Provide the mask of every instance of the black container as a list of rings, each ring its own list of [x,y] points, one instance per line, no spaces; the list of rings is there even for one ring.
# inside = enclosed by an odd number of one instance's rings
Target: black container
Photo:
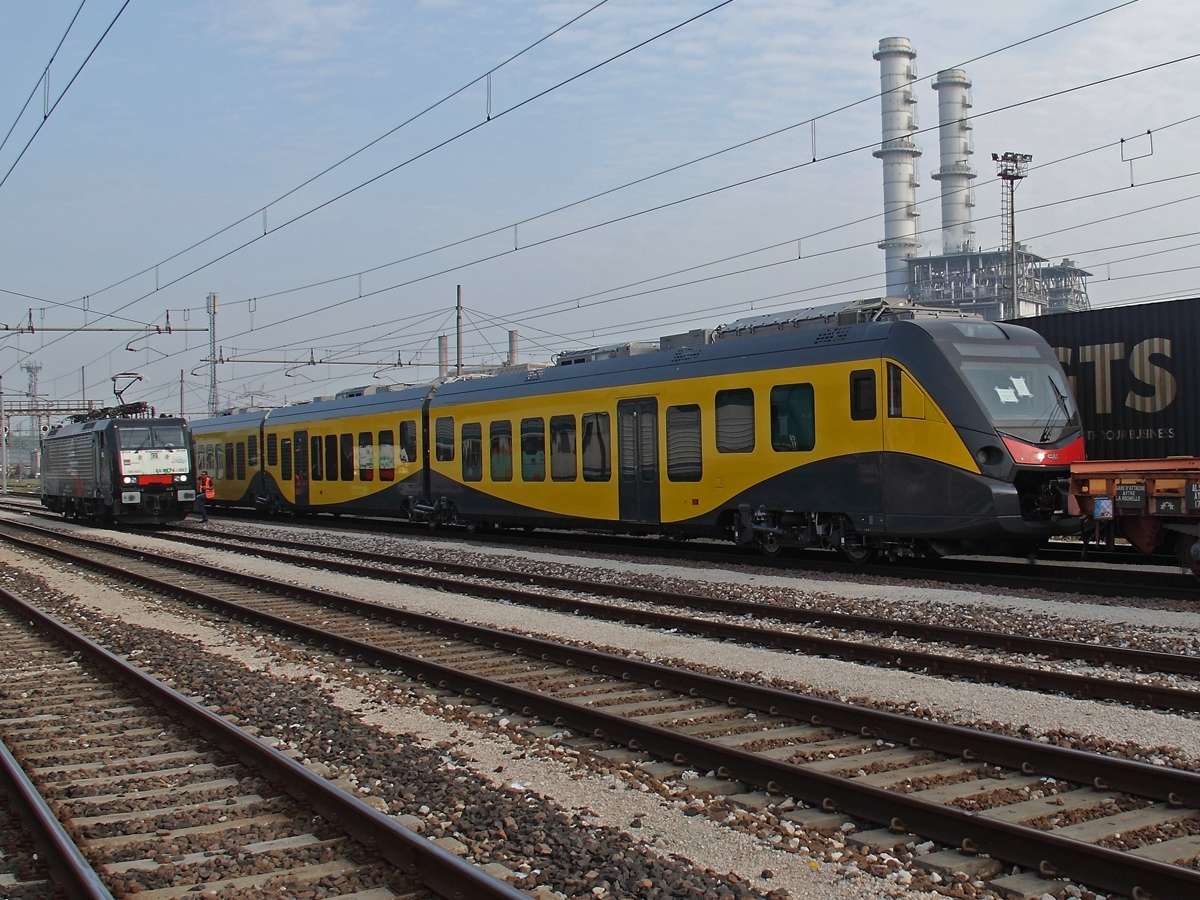
[[[1147,459],[1174,456],[1200,456],[1200,298],[1195,298],[1012,320],[1041,333],[1057,354],[1069,378],[1082,418],[1088,459]]]

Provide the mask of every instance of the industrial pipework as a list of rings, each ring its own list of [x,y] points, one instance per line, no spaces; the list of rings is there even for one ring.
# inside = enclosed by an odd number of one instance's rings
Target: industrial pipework
[[[885,239],[878,246],[885,251],[887,297],[907,297],[909,280],[908,258],[914,256],[920,243],[916,221],[919,214],[915,192],[918,182],[915,160],[921,153],[911,138],[917,128],[916,113],[917,98],[912,86],[916,79],[914,60],[916,55],[907,37],[882,38],[873,57],[880,62],[881,76],[882,143],[873,155],[882,160],[884,185]]]
[[[962,69],[947,69],[939,72],[931,87],[938,92],[939,120],[940,167],[930,177],[940,182],[943,254],[968,253],[974,250],[974,229],[972,221],[973,193],[970,182],[976,177],[968,158],[974,152],[970,134],[972,128],[968,111],[972,105],[969,90],[972,83]]]

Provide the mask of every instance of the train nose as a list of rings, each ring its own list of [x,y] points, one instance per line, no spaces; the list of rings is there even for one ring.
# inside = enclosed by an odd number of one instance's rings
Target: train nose
[[[1080,435],[1059,446],[1041,446],[1024,442],[1008,436],[1002,436],[1003,442],[1016,463],[1020,465],[1064,466],[1074,463],[1085,459],[1083,436]]]

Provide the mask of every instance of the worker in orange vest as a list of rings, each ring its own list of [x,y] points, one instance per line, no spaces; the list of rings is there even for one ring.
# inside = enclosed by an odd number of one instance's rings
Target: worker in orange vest
[[[207,471],[202,471],[197,481],[197,490],[196,494],[197,510],[202,514],[202,522],[206,523],[208,520],[205,503],[206,499],[212,499],[215,495],[215,491],[212,478],[208,475]]]

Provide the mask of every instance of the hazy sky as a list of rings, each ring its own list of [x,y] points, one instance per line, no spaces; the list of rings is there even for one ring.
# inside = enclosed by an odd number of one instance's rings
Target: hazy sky
[[[1012,49],[993,51],[1117,5],[1093,2],[974,4],[738,0],[512,111],[506,110],[710,8],[718,2],[611,0],[492,75],[491,100],[483,80],[301,190],[281,196],[593,6],[596,1],[198,0],[189,4],[131,0],[0,191],[0,322],[50,328],[163,326],[205,327],[205,295],[219,293],[218,343],[227,362],[219,366],[222,405],[293,401],[373,381],[420,381],[436,375],[436,334],[454,332],[455,285],[464,286],[466,364],[495,363],[506,354],[508,328],[520,331],[522,360],[547,360],[555,351],[709,327],[755,312],[876,296],[883,293],[881,166],[869,146],[879,139],[878,65],[870,56],[882,36],[910,37],[922,78],[963,62],[973,81],[977,242],[997,246],[1000,190],[989,154],[1011,150],[1034,154],[1030,177],[1017,189],[1017,236],[1047,258],[1071,257],[1090,270],[1093,305],[1197,294],[1200,280],[1200,117],[1199,85],[1200,58],[1030,103],[1026,101],[1200,52],[1200,1],[1142,0]],[[111,399],[111,374],[133,369],[146,377],[125,396],[177,412],[182,369],[189,415],[205,410],[207,335],[41,331],[2,339],[0,361],[6,394],[25,389],[24,362],[41,363],[39,393],[61,401],[86,397]],[[79,5],[78,0],[0,1],[0,136],[13,123]],[[48,74],[0,154],[1,178],[125,0],[88,0]],[[917,85],[920,125],[923,253],[940,253],[935,94],[927,77]],[[797,125],[775,136],[550,215],[550,211],[766,134]],[[286,366],[310,358],[363,362],[363,366]],[[405,368],[379,370],[399,356]]]

